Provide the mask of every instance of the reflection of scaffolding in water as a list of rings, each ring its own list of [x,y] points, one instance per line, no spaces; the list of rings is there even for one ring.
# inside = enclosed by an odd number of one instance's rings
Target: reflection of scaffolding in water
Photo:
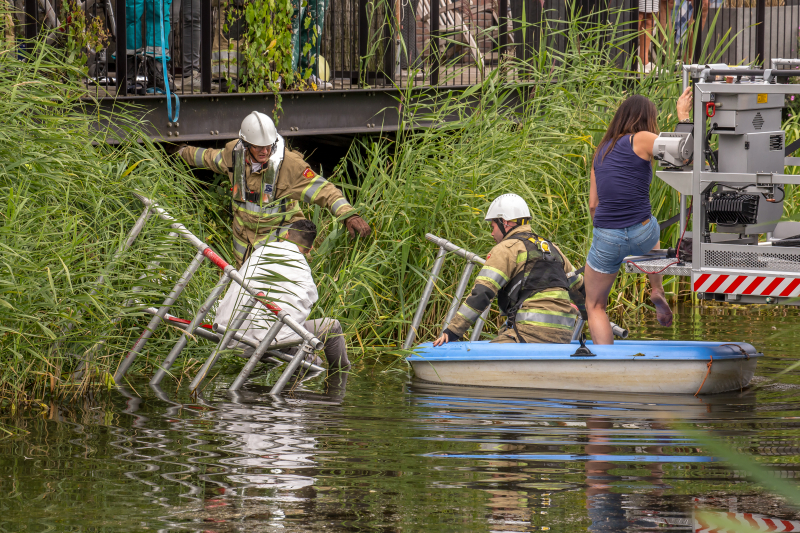
[[[148,309],[153,317],[125,358],[120,363],[114,377],[115,382],[119,384],[158,326],[165,320],[186,330],[162,363],[151,381],[154,386],[159,384],[188,342],[188,336],[192,334],[219,341],[191,383],[191,390],[196,391],[218,359],[221,353],[234,339],[256,348],[254,352],[230,388],[231,392],[240,389],[262,357],[269,352],[281,359],[288,360],[288,365],[270,392],[277,395],[283,390],[292,374],[302,365],[307,370],[322,371],[323,369],[306,361],[308,355],[322,348],[322,342],[278,306],[266,299],[266,294],[253,288],[234,267],[226,262],[201,240],[150,199],[137,195],[146,208],[129,233],[121,251],[131,246],[138,236],[152,213],[169,222],[174,234],[186,240],[197,249],[197,253],[160,307]],[[224,274],[191,321],[183,321],[167,313],[186,287],[206,258]],[[251,296],[225,330],[217,326],[217,331],[222,333],[222,338],[210,335],[202,321],[231,281],[237,282]],[[258,304],[262,305],[277,318],[260,343],[237,332],[251,311]],[[302,340],[302,346],[291,358],[274,349],[279,346],[270,346],[284,325],[289,326]]]
[[[118,389],[126,399],[123,413],[132,417],[128,427],[123,427],[123,417],[109,428],[112,435],[110,446],[117,450],[113,458],[125,465],[124,478],[146,486],[136,493],[146,496],[148,502],[163,509],[157,512],[160,521],[181,530],[190,522],[239,519],[244,508],[252,515],[260,512],[267,516],[280,510],[286,502],[299,502],[296,491],[316,485],[320,468],[318,436],[325,435],[332,409],[342,404],[349,374],[337,371],[326,380],[325,393],[294,389],[291,398],[313,407],[311,411],[293,408],[281,397],[273,397],[272,402],[263,402],[264,393],[270,390],[254,384],[248,391],[228,393],[229,400],[207,401],[200,392],[192,404],[171,398],[157,386],[150,387],[157,398],[167,404],[165,409],[146,394],[144,400],[123,386]],[[89,440],[70,442],[90,449]]]

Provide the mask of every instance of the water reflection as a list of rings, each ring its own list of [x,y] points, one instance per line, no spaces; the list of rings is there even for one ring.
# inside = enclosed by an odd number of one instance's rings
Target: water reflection
[[[268,385],[250,383],[237,394],[228,394],[224,377],[198,398],[189,397],[183,389],[153,389],[137,384],[112,394],[28,412],[4,421],[30,432],[26,437],[0,440],[0,531],[196,531],[200,532],[301,531],[511,531],[596,532],[709,531],[699,508],[733,513],[737,520],[765,524],[800,519],[784,502],[759,492],[742,474],[725,468],[672,422],[682,420],[722,436],[744,453],[765,455],[784,478],[798,475],[798,377],[792,374],[761,390],[705,397],[468,388],[416,383],[403,374],[364,371],[356,377],[343,373],[296,384],[293,392],[273,400]],[[758,370],[762,381],[799,355],[785,340],[764,338],[760,346],[767,354]],[[738,329],[737,317],[725,316],[713,328]]]
[[[479,444],[471,451],[431,453],[433,457],[455,460],[478,459],[486,476],[479,481],[493,485],[487,492],[493,521],[504,521],[504,531],[525,531],[546,521],[541,518],[555,502],[561,502],[572,521],[585,525],[579,529],[595,532],[622,531],[647,531],[668,526],[674,530],[693,530],[691,497],[666,496],[678,469],[700,471],[707,463],[713,470],[715,461],[668,423],[680,419],[712,424],[739,419],[756,408],[756,393],[748,392],[697,398],[690,396],[504,390],[445,386],[427,383],[414,383],[409,387],[414,404],[427,408],[428,430],[437,432],[436,441],[471,441]],[[569,493],[582,490],[585,497],[581,511],[565,502],[580,502]],[[577,475],[582,469],[583,483]],[[510,527],[514,521],[520,528]]]

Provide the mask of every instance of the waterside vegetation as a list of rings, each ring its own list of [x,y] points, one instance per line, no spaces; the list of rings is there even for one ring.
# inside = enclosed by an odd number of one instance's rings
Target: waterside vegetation
[[[0,111],[5,121],[0,136],[0,248],[2,252],[0,283],[0,397],[11,403],[52,393],[85,391],[98,378],[103,381],[139,333],[130,327],[140,323],[138,306],[124,307],[126,301],[146,302],[163,297],[163,280],[186,268],[164,224],[152,217],[134,246],[119,254],[128,232],[143,210],[133,191],[140,191],[169,205],[172,212],[198,234],[213,240],[212,224],[200,222],[208,217],[197,200],[205,195],[192,176],[168,163],[160,150],[145,138],[121,107],[108,119],[125,127],[136,142],[110,146],[107,132],[90,130],[80,98],[84,92],[68,79],[81,73],[43,47],[38,47],[27,62],[16,59],[12,49],[0,54]],[[197,305],[197,288],[217,282],[212,272],[202,272],[187,294],[189,305]],[[72,376],[83,360],[89,363],[80,376]]]
[[[439,95],[435,106],[403,93],[403,126],[397,134],[358,139],[341,165],[328,178],[342,186],[361,214],[375,227],[374,237],[350,243],[342,225],[317,208],[306,214],[323,228],[313,266],[321,297],[315,316],[335,316],[342,321],[356,361],[385,355],[402,361],[401,346],[436,251],[423,237],[429,231],[482,255],[492,246],[482,214],[495,195],[514,191],[526,198],[534,212],[533,229],[558,243],[576,265],[583,265],[591,233],[587,204],[589,166],[595,146],[619,103],[630,93],[646,94],[658,104],[662,129],[671,128],[680,84],[675,65],[680,51],[671,45],[661,50],[660,74],[635,76],[620,47],[636,35],[622,35],[618,27],[575,15],[569,22],[544,21],[545,35],[559,33],[571,46],[559,53],[545,40],[528,63],[509,57],[480,84],[459,95]],[[29,61],[19,61],[12,49],[0,54],[0,111],[8,118],[0,137],[0,242],[3,252],[0,282],[0,397],[11,403],[52,395],[81,393],[105,382],[147,323],[142,308],[161,301],[196,252],[171,236],[165,223],[153,217],[132,247],[120,253],[126,234],[142,212],[135,190],[158,200],[173,216],[230,258],[227,220],[204,185],[140,134],[123,106],[104,119],[126,126],[129,141],[111,147],[106,131],[94,131],[87,126],[81,87],[71,81],[80,73],[44,47],[36,47]],[[418,339],[427,340],[437,333],[457,281],[462,262],[450,259],[425,315]],[[611,299],[615,317],[623,321],[649,309],[643,276],[621,276]],[[201,268],[171,313],[190,317],[219,278],[216,269]],[[131,375],[151,373],[181,332],[163,325],[149,342]],[[657,179],[652,186],[653,210],[661,221],[678,211],[678,194]],[[209,354],[210,344],[194,338],[172,373],[179,380]],[[675,300],[689,291],[674,279],[666,285]],[[678,238],[674,227],[662,234],[663,242],[674,243]],[[721,53],[719,48],[702,52],[710,62]],[[486,333],[495,331],[499,320],[494,311]],[[436,127],[414,130],[413,123],[432,122]]]

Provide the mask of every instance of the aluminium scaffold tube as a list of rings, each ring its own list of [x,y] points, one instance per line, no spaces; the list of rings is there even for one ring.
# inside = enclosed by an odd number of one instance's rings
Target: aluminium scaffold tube
[[[445,256],[448,251],[460,256],[468,261],[458,285],[455,296],[448,311],[443,327],[446,328],[458,309],[458,305],[471,276],[475,264],[485,265],[485,260],[481,257],[460,247],[445,239],[426,233],[425,238],[440,247],[421,300],[414,317],[408,335],[402,349],[410,349],[416,337],[416,334],[434,287],[438,275],[442,268]],[[476,342],[479,338],[489,310],[487,309],[482,313],[474,326],[470,340]]]
[[[283,349],[293,348],[301,344],[303,341],[288,341],[290,342],[277,343],[269,346],[267,352],[274,356],[276,353],[281,354],[276,356],[286,362],[290,362],[293,357],[278,351]],[[261,342],[253,337],[247,335],[243,335],[239,332],[235,332],[233,338],[238,341],[243,343],[251,347],[257,348]],[[304,363],[304,367],[310,370],[323,370],[325,368],[309,363],[307,367]],[[223,334],[227,332],[227,328],[217,324],[215,328],[215,331]]]
[[[219,335],[206,328],[207,324],[204,324],[194,330],[194,334],[199,337],[204,338],[213,342],[219,343],[221,339]],[[188,322],[168,314],[164,317],[169,323],[184,330],[188,330]],[[253,344],[257,345],[257,342],[247,336],[239,334],[234,334],[234,339],[249,345]],[[279,360],[282,358],[269,357],[264,360],[277,364],[281,364],[285,361]],[[156,310],[155,308],[148,308],[146,312],[154,314]],[[159,383],[154,384],[151,379],[150,385],[154,387],[160,387]],[[289,360],[288,356],[283,360]]]
[[[283,326],[283,322],[275,321],[268,330],[264,338],[259,344],[250,358],[229,388],[229,391],[235,391],[239,390],[252,372],[264,353],[268,350],[269,346],[275,339],[280,330]]]
[[[205,378],[219,357],[221,351],[225,350],[236,332],[242,325],[249,315],[256,303],[256,296],[251,296],[246,302],[241,310],[230,323],[230,328],[226,331],[218,345],[214,347],[214,349],[190,384],[190,390],[194,391]]]
[[[274,344],[268,347],[264,353],[275,358],[288,363],[292,361],[293,357],[279,350],[297,347],[302,342],[292,341],[291,342],[279,343]],[[252,337],[235,332],[233,338],[236,340],[254,348],[258,348],[260,342]],[[323,372],[325,368],[306,361],[302,361],[302,365],[305,370],[316,372]],[[216,325],[216,331],[224,334],[227,330],[224,326]]]
[[[425,235],[426,239],[443,248],[447,251],[451,252],[471,262],[483,265],[485,264],[485,259],[456,245],[449,241],[429,233]]]
[[[265,352],[269,357],[260,359],[270,361],[276,364],[281,364],[285,362],[291,362],[293,357],[279,351],[286,349],[295,347],[299,345],[301,341],[289,341],[291,342],[277,343],[270,346]],[[216,343],[220,343],[221,337],[217,333],[224,334],[227,330],[223,327],[218,325],[214,331],[211,325],[203,323],[198,325],[194,330],[193,334]],[[169,324],[184,330],[188,330],[191,322],[167,313],[164,318]],[[232,339],[257,349],[259,344],[258,340],[250,336],[235,332]],[[325,370],[323,367],[304,361],[301,363],[305,369],[315,372],[321,372]],[[144,309],[145,312],[153,315],[157,312],[157,308],[151,307]],[[150,384],[156,386],[160,385],[151,381]]]
[[[463,296],[475,267],[475,263],[468,260],[464,267],[455,292],[449,309],[443,323],[442,330],[446,329],[458,310],[461,299]]]
[[[205,318],[207,314],[222,293],[229,284],[231,280],[227,274],[224,273],[208,297],[198,310],[192,320],[186,328],[189,334],[193,334]],[[162,363],[150,382],[151,385],[158,385],[162,381],[177,358],[188,342],[188,334],[183,334]]]
[[[435,282],[443,265],[446,253],[445,247],[439,247],[438,253],[424,289],[420,303],[414,316],[406,339],[403,345],[403,349],[408,350],[412,345],[415,339],[417,331],[422,319],[424,312],[433,290]]]
[[[211,341],[215,343],[219,343],[221,337],[210,329],[210,325],[206,324],[203,324],[195,328],[193,335]],[[167,313],[163,319],[171,326],[177,327],[185,331],[188,331],[189,322]],[[150,307],[144,310],[146,312],[150,314],[155,314],[158,309]]]
[[[475,342],[479,340],[490,310],[490,307],[487,307],[484,311],[479,317],[474,325],[472,333],[470,337],[470,342]]]
[[[270,391],[270,395],[276,396],[282,392],[291,376],[304,360],[307,355],[313,355],[314,351],[313,347],[308,342],[304,342],[302,346],[298,351],[274,385]]]
[[[288,326],[304,340],[309,343],[314,350],[322,349],[323,343],[294,319],[290,315],[275,304],[267,300],[266,293],[253,288],[233,266],[229,264],[220,257],[206,244],[200,239],[189,231],[184,225],[178,222],[150,199],[136,193],[141,202],[155,211],[160,218],[172,222],[171,227],[206,256],[209,260],[249,293],[253,296],[282,322]]]
[[[152,335],[167,313],[188,284],[194,274],[202,264],[205,258],[202,252],[198,252],[195,256],[181,276],[155,315],[151,320],[125,358],[121,361],[114,378],[116,383],[120,384],[126,372],[127,372],[136,356],[140,353],[147,341]]]
[[[584,327],[585,322],[582,318],[578,318],[570,341],[575,341],[579,339]]]

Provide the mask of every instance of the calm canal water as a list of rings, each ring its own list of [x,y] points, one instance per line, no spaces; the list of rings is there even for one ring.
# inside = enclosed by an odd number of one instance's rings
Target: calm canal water
[[[166,390],[161,396],[141,383],[121,394],[65,405],[52,405],[2,422],[24,429],[27,435],[0,440],[0,531],[109,532],[140,531],[254,532],[259,531],[505,531],[598,532],[707,531],[697,519],[696,508],[758,514],[776,519],[800,520],[800,516],[779,499],[762,492],[742,474],[720,463],[674,423],[681,420],[715,433],[742,453],[756,456],[784,478],[797,477],[800,451],[800,378],[796,371],[761,389],[707,397],[499,390],[416,385],[403,368],[386,371],[364,367],[346,380],[306,382],[281,404],[266,397],[267,383],[250,385],[234,398],[224,392],[225,379],[217,378],[219,388],[194,401],[182,391]],[[748,341],[765,353],[756,374],[760,385],[800,356],[797,312],[725,309],[683,310],[669,330],[646,321],[635,328],[631,337],[646,338]]]

